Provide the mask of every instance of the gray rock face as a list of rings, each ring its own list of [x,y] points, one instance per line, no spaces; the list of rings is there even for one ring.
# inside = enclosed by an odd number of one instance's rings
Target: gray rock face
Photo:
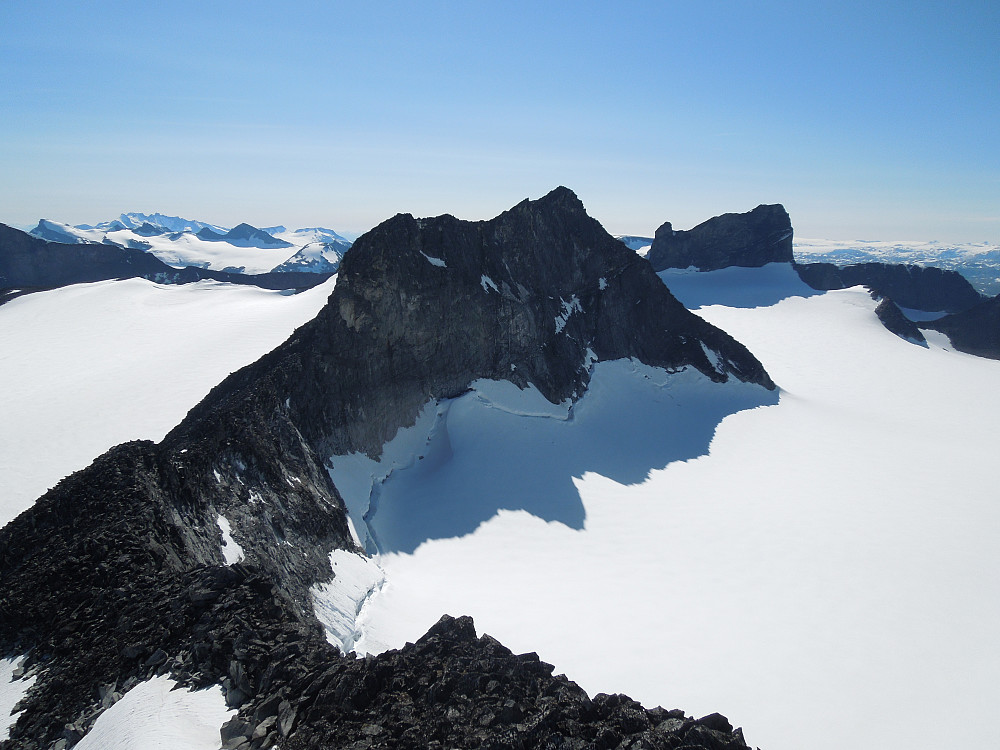
[[[701,271],[717,270],[731,266],[746,267],[759,267],[772,262],[793,262],[793,232],[789,216],[781,204],[760,205],[748,213],[728,213],[710,219],[689,230],[674,230],[668,221],[657,229],[648,256],[654,270],[694,267]]]
[[[427,642],[366,662],[345,664],[323,637],[310,605],[308,587],[332,576],[327,556],[333,548],[353,549],[344,505],[325,468],[324,457],[355,451],[374,453],[429,400],[457,396],[477,378],[507,379],[521,386],[532,383],[553,402],[583,395],[592,360],[629,357],[667,369],[695,368],[716,382],[734,378],[774,388],[762,366],[741,344],[686,310],[661,283],[648,264],[603,230],[568,189],[560,188],[541,199],[522,203],[489,222],[463,222],[449,216],[423,220],[400,214],[358,240],[343,260],[338,284],[323,311],[282,346],[219,384],[162,442],[121,445],[61,483],[0,532],[0,652],[30,653],[28,668],[39,676],[7,747],[25,749],[78,740],[105,707],[109,685],[128,686],[151,675],[169,673],[189,686],[219,683],[240,716],[225,731],[226,747],[270,748],[279,737],[287,748],[336,746],[346,736],[392,737],[391,746],[415,748],[474,741],[497,747],[532,747],[562,736],[576,738],[571,747],[612,746],[633,735],[647,747],[744,748],[741,736],[722,720],[686,720],[681,713],[647,712],[623,697],[591,702],[574,685],[470,632],[471,623],[451,621],[431,632]],[[224,514],[246,558],[232,568],[223,566],[218,517]],[[449,676],[471,672],[481,676],[455,685]],[[549,721],[555,710],[567,712],[563,723]],[[415,711],[402,710],[403,692]]]

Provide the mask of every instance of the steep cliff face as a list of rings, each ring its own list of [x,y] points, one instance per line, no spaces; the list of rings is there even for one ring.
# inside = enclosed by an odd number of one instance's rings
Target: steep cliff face
[[[39,677],[8,747],[29,748],[76,742],[106,705],[107,686],[132,684],[150,675],[168,673],[189,685],[222,684],[229,704],[242,710],[226,747],[268,747],[295,727],[295,707],[313,700],[302,689],[339,656],[323,639],[309,599],[309,586],[332,577],[327,555],[334,549],[354,549],[342,500],[323,465],[327,456],[360,450],[373,455],[429,401],[460,395],[478,378],[507,379],[522,387],[532,382],[551,401],[579,397],[587,386],[591,361],[629,357],[670,370],[693,368],[719,383],[733,377],[771,389],[775,387],[759,362],[738,342],[684,309],[657,278],[648,264],[603,230],[568,189],[560,188],[539,200],[523,202],[490,222],[465,222],[446,216],[423,220],[400,214],[358,240],[343,261],[339,281],[326,307],[279,348],[225,380],[159,444],[133,443],[118,447],[61,483],[0,532],[0,652],[29,653],[28,669]],[[385,697],[396,683],[382,683],[376,666],[354,668],[366,691]],[[224,567],[222,517],[246,556],[238,565]],[[313,747],[328,733],[318,714],[289,747]],[[433,683],[418,679],[406,690],[434,716]],[[716,721],[721,735],[694,747],[743,747],[742,740]],[[496,739],[520,721],[521,707],[489,732]],[[586,721],[610,721],[617,713],[601,708]],[[423,746],[436,736],[429,729],[407,746]],[[702,732],[678,719],[676,731]],[[644,719],[645,730],[665,716]]]
[[[792,262],[793,232],[789,216],[781,204],[760,205],[748,213],[728,213],[710,219],[689,230],[674,230],[668,221],[657,229],[647,257],[655,270],[694,267],[701,271],[716,270],[732,266],[747,267],[758,267],[774,262]]]

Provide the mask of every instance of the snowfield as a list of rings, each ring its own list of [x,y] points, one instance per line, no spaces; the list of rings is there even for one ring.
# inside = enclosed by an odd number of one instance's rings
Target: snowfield
[[[167,676],[158,676],[135,686],[100,716],[87,734],[75,747],[79,750],[217,750],[221,747],[220,727],[236,714],[236,709],[227,710],[221,687],[217,686],[203,690],[193,691],[184,689]]]
[[[978,747],[992,733],[1000,664],[1000,569],[996,541],[1000,536],[995,467],[998,446],[1000,363],[950,351],[935,338],[928,350],[887,333],[874,316],[874,303],[862,288],[815,295],[782,265],[761,269],[734,269],[673,279],[678,297],[699,299],[699,313],[750,346],[782,389],[777,405],[709,412],[715,400],[735,397],[740,386],[700,383],[688,373],[652,382],[616,363],[596,369],[593,389],[574,407],[576,424],[474,408],[474,395],[449,406],[447,438],[433,455],[383,481],[370,525],[385,549],[379,560],[387,581],[362,614],[360,645],[376,652],[415,640],[444,612],[472,614],[478,627],[517,651],[534,651],[591,692],[624,692],[648,705],[678,706],[698,716],[719,710],[745,729],[749,743],[771,750]],[[584,423],[587,412],[620,415],[614,436],[599,435],[611,422]],[[767,306],[753,307],[745,288],[756,274]],[[708,305],[712,285],[735,306]]]
[[[997,483],[1000,363],[951,351],[942,336],[929,336],[928,348],[908,344],[879,325],[870,296],[861,288],[819,294],[805,287],[786,264],[709,273],[665,272],[660,276],[683,302],[749,346],[781,388],[776,394],[738,383],[716,384],[691,371],[670,374],[627,361],[595,364],[591,389],[575,405],[547,403],[535,390],[481,380],[463,397],[427,407],[413,427],[401,432],[378,461],[357,455],[330,457],[331,474],[346,498],[359,540],[378,552],[372,560],[341,551],[330,557],[338,578],[313,590],[317,614],[341,649],[373,653],[417,640],[443,613],[473,615],[477,626],[517,652],[535,651],[590,692],[624,692],[648,706],[679,707],[694,715],[722,712],[763,750],[983,747],[994,734],[1000,670],[1000,512]],[[135,280],[82,285],[20,298],[0,307],[0,492],[4,522],[53,483],[119,441],[140,437],[159,439],[225,374],[267,352],[320,309],[334,282],[296,296],[207,282],[178,288]],[[229,714],[212,692],[167,691],[171,682],[160,678],[135,688],[101,718],[80,747],[219,747],[218,729]]]
[[[335,278],[298,295],[208,281],[180,286],[166,286],[139,279],[82,284],[20,297],[0,306],[0,482],[0,524],[6,524],[63,477],[86,466],[112,446],[133,439],[160,440],[219,381],[277,346],[297,327],[314,317],[334,288]]]

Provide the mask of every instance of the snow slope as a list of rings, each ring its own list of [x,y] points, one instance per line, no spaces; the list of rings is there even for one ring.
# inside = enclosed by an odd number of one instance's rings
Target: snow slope
[[[218,750],[221,745],[220,732],[221,726],[236,714],[236,709],[227,710],[221,687],[217,686],[199,691],[185,690],[167,676],[158,676],[137,685],[130,690],[117,702],[100,715],[92,728],[75,747],[80,750]]]
[[[64,476],[85,466],[113,445],[136,438],[160,440],[208,391],[228,374],[253,361],[282,342],[297,327],[314,317],[334,288],[335,278],[298,295],[207,281],[181,286],[164,286],[140,279],[82,284],[20,297],[0,307],[0,524],[9,521]]]
[[[699,294],[702,314],[750,346],[782,388],[779,404],[725,415],[714,432],[705,429],[731,410],[698,415],[731,386],[700,385],[688,374],[662,386],[620,369],[597,367],[593,389],[576,405],[575,425],[545,418],[492,414],[470,395],[451,404],[446,442],[382,484],[370,524],[386,550],[379,560],[387,581],[361,614],[359,645],[375,652],[414,640],[444,612],[472,614],[478,627],[517,651],[535,651],[589,691],[624,692],[648,705],[680,706],[697,715],[720,711],[745,728],[749,743],[771,750],[979,747],[993,732],[1000,663],[1000,569],[996,544],[1000,531],[996,481],[999,363],[953,352],[933,341],[929,349],[908,344],[885,330],[874,316],[874,303],[861,288],[817,295],[799,287],[782,267],[755,272],[765,283],[764,306],[754,306],[743,288],[755,271],[716,272],[721,297],[740,306],[707,305],[709,274],[673,282],[681,299]],[[584,418],[587,412],[619,415],[618,423]],[[604,456],[599,449],[608,425],[616,429]],[[696,447],[684,446],[694,424]],[[456,508],[469,522],[455,524]]]

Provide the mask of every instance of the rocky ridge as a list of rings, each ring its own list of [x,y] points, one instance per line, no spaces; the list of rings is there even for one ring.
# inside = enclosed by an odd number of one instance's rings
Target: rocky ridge
[[[400,214],[358,240],[344,259],[339,281],[326,307],[279,348],[225,380],[159,445],[143,442],[121,445],[61,483],[0,532],[0,652],[28,654],[27,671],[39,675],[5,749],[72,745],[125,687],[152,674],[168,673],[186,685],[222,684],[228,703],[241,711],[224,732],[228,748],[290,747],[319,747],[351,735],[360,747],[431,747],[436,742],[472,747],[626,747],[636,738],[649,747],[745,747],[726,721],[709,717],[698,724],[672,712],[643,712],[626,699],[588,700],[579,689],[527,658],[505,655],[460,620],[437,653],[419,644],[363,662],[343,659],[326,642],[310,606],[309,587],[332,576],[328,556],[332,549],[354,549],[341,499],[323,464],[326,456],[360,450],[374,455],[429,401],[457,396],[478,378],[507,379],[522,387],[531,383],[553,402],[582,396],[592,361],[627,357],[670,370],[693,368],[719,383],[732,377],[774,388],[762,365],[737,341],[682,308],[643,260],[605,232],[570,191],[561,187],[538,201],[526,201],[488,222],[463,222],[448,216],[420,220]],[[246,556],[243,562],[227,568],[222,555],[218,517],[225,516]],[[412,722],[405,721],[399,703],[404,691],[413,702]],[[322,689],[324,675],[342,676],[344,687]],[[461,682],[476,664],[484,664],[482,680]],[[480,694],[495,679],[498,704]],[[529,673],[534,687],[512,686]],[[464,712],[466,699],[481,707]]]
[[[978,356],[1000,360],[1000,295],[984,300],[966,310],[946,316],[937,320],[920,324],[922,329],[939,331],[947,335],[953,347],[960,351]]]
[[[887,297],[901,307],[925,311],[946,311],[950,313],[964,311],[983,301],[984,297],[960,274],[956,271],[927,266],[873,262],[841,267],[827,263],[795,264],[795,268],[801,279],[814,289],[824,291],[862,285],[883,297]]]

